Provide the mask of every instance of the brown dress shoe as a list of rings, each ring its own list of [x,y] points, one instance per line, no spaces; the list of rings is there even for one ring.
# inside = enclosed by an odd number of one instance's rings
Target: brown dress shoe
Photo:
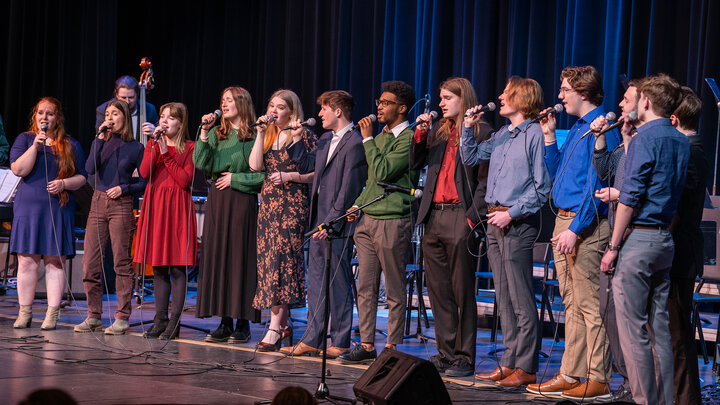
[[[318,356],[321,352],[321,350],[317,349],[306,344],[301,342],[294,346],[282,347],[279,351],[290,356]]]
[[[330,358],[336,358],[339,356],[350,352],[349,348],[342,348],[334,346],[331,346],[327,348],[327,357]]]
[[[499,381],[508,377],[515,371],[515,369],[503,367],[497,367],[493,372],[485,374],[477,374],[474,376],[478,379],[489,381]]]
[[[536,382],[536,374],[534,373],[531,374],[526,372],[520,368],[516,368],[514,372],[509,376],[503,379],[496,382],[496,384],[506,387],[512,387],[530,384]]]
[[[540,384],[529,384],[526,389],[528,392],[539,395],[545,395],[558,396],[562,395],[564,391],[568,391],[581,385],[580,380],[573,383],[567,382],[565,378],[559,373],[552,379]]]
[[[608,383],[601,383],[588,379],[584,383],[572,389],[563,391],[561,397],[579,401],[588,401],[610,399],[612,396]]]

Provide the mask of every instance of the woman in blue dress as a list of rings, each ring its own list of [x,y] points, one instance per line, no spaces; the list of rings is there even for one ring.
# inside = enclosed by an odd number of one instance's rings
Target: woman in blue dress
[[[19,134],[10,151],[11,171],[21,179],[14,202],[14,213],[10,251],[18,255],[17,287],[20,310],[14,328],[19,329],[29,327],[32,321],[32,304],[37,283],[40,260],[44,260],[48,303],[47,313],[41,329],[46,330],[55,329],[61,300],[65,285],[64,260],[66,256],[76,254],[72,233],[74,225],[75,201],[71,191],[80,188],[86,181],[84,153],[79,143],[66,133],[61,103],[56,98],[44,97],[35,105],[31,118],[29,131]]]

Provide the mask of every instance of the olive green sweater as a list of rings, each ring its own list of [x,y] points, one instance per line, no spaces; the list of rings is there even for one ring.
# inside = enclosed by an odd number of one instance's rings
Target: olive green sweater
[[[231,130],[226,139],[218,140],[216,128],[212,128],[209,132],[207,142],[200,140],[196,143],[193,155],[193,160],[196,167],[202,170],[215,181],[224,172],[231,172],[231,187],[239,191],[252,194],[256,194],[260,192],[265,175],[265,171],[253,172],[249,166],[249,158],[254,142],[255,137],[244,141],[239,140],[235,129]]]
[[[409,157],[410,143],[413,132],[410,128],[405,128],[396,138],[392,132],[383,131],[374,138],[363,143],[366,158],[368,165],[368,178],[364,189],[353,205],[360,206],[370,201],[386,191],[377,185],[378,181],[394,184],[409,188],[416,188],[419,176],[419,172],[409,170]],[[364,208],[364,213],[375,219],[386,219],[405,218],[410,216],[411,203],[412,199],[410,195],[397,192],[393,192],[386,198]]]

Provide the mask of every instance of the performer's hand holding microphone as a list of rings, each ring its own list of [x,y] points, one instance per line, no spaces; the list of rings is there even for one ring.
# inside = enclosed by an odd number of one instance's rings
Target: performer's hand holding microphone
[[[490,102],[485,105],[478,105],[474,107],[469,108],[466,112],[464,116],[464,126],[468,128],[472,127],[478,123],[481,119],[485,112],[490,112],[495,110],[496,106],[494,102]]]

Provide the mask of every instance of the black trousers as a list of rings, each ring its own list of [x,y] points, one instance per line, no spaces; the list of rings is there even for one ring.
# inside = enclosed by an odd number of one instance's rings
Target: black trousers
[[[692,327],[691,319],[693,295],[695,279],[671,278],[670,288],[667,303],[669,318],[669,326],[673,351],[674,369],[674,387],[675,395],[674,400],[676,404],[701,404],[700,386],[698,366],[698,357],[694,331]]]
[[[449,362],[462,358],[471,364],[475,364],[477,316],[474,287],[474,269],[471,256],[466,247],[467,238],[470,228],[465,217],[464,210],[460,207],[442,210],[433,209],[428,219],[422,244],[424,258],[426,265],[426,280],[435,323],[434,324],[438,353]]]

